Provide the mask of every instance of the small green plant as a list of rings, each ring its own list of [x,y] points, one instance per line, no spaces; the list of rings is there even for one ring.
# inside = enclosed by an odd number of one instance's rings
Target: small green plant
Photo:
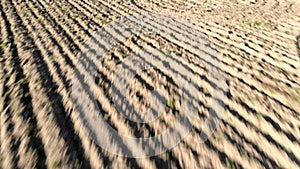
[[[226,167],[229,169],[233,169],[233,165],[231,161],[231,160],[226,157]]]
[[[53,55],[52,55],[48,57],[50,58],[49,59],[52,61],[56,60],[56,57]]]
[[[260,21],[255,21],[253,22],[245,20],[242,20],[242,23],[248,25],[250,27],[257,27],[265,25],[264,24],[264,22]]]
[[[262,26],[263,24],[264,23],[260,21],[257,21],[253,22],[253,25],[256,26]]]
[[[170,56],[171,52],[170,50],[166,50],[165,52],[168,56],[169,54]]]
[[[17,112],[16,115],[16,117],[19,117],[17,118],[21,117],[22,113],[21,112]]]
[[[40,86],[41,85],[43,81],[41,80],[43,79],[38,79],[37,82]]]
[[[77,16],[78,15],[72,15],[72,20],[76,20]]]
[[[175,110],[175,103],[174,99],[171,99],[167,101],[167,106],[173,110],[174,108]]]
[[[51,169],[55,169],[59,166],[59,162],[57,161],[56,161],[52,163],[51,168]]]
[[[264,119],[263,118],[262,114],[258,113],[255,114],[257,119],[260,120]]]
[[[7,43],[5,42],[1,43],[0,46],[1,48],[5,48],[7,45]]]
[[[168,151],[166,151],[166,160],[170,160],[170,152]]]
[[[299,95],[300,93],[300,88],[295,88],[295,90]]]

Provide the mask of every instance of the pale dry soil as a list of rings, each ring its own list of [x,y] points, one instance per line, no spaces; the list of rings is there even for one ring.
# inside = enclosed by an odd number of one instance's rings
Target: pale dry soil
[[[300,168],[300,1],[295,0],[138,0],[125,1],[121,0],[69,0],[63,1],[41,0],[24,1],[20,0],[7,0],[0,3],[0,146],[0,168],[6,169],[13,168],[212,168],[285,168],[293,169]],[[101,97],[97,98],[98,104],[107,123],[123,134],[138,137],[147,137],[159,134],[172,125],[180,107],[178,87],[175,80],[160,70],[151,69],[141,72],[133,79],[129,92],[132,104],[139,110],[144,110],[150,105],[146,95],[154,88],[160,88],[165,97],[170,100],[159,119],[150,124],[140,124],[129,121],[114,111],[110,98],[112,74],[116,66],[131,54],[143,49],[159,49],[165,52],[166,57],[177,57],[181,61],[189,65],[194,72],[199,86],[200,97],[199,117],[191,133],[175,147],[167,152],[150,158],[139,159],[119,157],[102,149],[91,140],[88,133],[83,128],[70,94],[71,82],[79,53],[84,43],[93,33],[111,22],[129,14],[139,13],[145,11],[167,14],[187,20],[205,34],[218,54],[216,58],[223,64],[223,72],[228,88],[224,112],[216,131],[205,143],[200,143],[201,124],[208,118],[213,85],[208,76],[202,60],[194,53],[178,44],[169,41],[158,33],[132,35],[128,40],[117,45],[105,55],[103,67],[99,67],[96,83]],[[175,25],[166,25],[170,29],[180,29]]]

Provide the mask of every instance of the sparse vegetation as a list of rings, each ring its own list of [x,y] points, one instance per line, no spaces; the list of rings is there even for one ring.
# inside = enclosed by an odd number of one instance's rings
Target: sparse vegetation
[[[220,0],[203,2],[195,0],[179,1],[158,0],[122,1],[109,0],[91,1],[42,1],[34,0],[28,1],[8,0],[0,2],[0,113],[1,134],[0,141],[0,168],[101,168],[118,167],[156,168],[162,165],[172,168],[217,168],[221,166],[229,168],[244,168],[250,166],[261,168],[271,167],[278,168],[299,168],[298,155],[300,145],[297,141],[300,137],[297,124],[297,114],[300,110],[300,90],[299,86],[297,45],[300,29],[298,24],[300,17],[288,1],[278,0],[275,4],[272,0],[260,1],[230,1]],[[119,35],[115,38],[120,42],[116,48],[97,58],[107,57],[103,67],[99,66],[97,72],[98,77],[95,95],[95,100],[105,122],[122,135],[145,137],[157,135],[172,127],[181,113],[182,100],[179,100],[181,93],[175,77],[165,72],[150,71],[134,79],[143,81],[143,86],[138,80],[129,87],[142,94],[131,99],[134,108],[148,109],[147,94],[149,89],[160,88],[162,95],[168,98],[164,103],[164,109],[160,111],[156,120],[148,124],[143,124],[132,122],[116,112],[110,97],[112,75],[116,65],[144,49],[160,53],[154,58],[160,61],[174,59],[195,73],[197,90],[201,91],[198,98],[189,98],[197,103],[197,116],[192,131],[179,145],[155,157],[140,159],[119,158],[100,148],[92,139],[92,135],[84,130],[80,117],[80,109],[73,105],[77,102],[72,98],[72,78],[77,76],[75,69],[81,49],[87,40],[101,29],[107,34]],[[206,58],[207,54],[223,65],[223,72],[231,95],[224,103],[225,113],[216,130],[205,144],[198,145],[198,140],[206,120],[212,117],[209,110],[215,106],[211,104],[215,87],[219,86],[208,71],[211,64]],[[148,34],[123,32],[118,28],[112,31],[107,26],[112,20],[119,24],[117,20],[145,10],[149,12],[161,13],[186,21],[198,28],[191,30],[188,23],[182,26],[173,20],[167,21],[167,25],[160,23],[159,18],[147,20],[145,27],[159,28],[158,32]],[[180,69],[170,64],[170,71],[175,70],[181,77]],[[212,44],[203,44],[205,38]],[[178,36],[182,30],[186,36]],[[108,42],[100,48],[109,46]],[[217,50],[210,51],[215,45]],[[166,36],[168,32],[176,32]]]
[[[53,55],[49,56],[49,58],[51,61],[55,61],[56,59],[57,58]]]
[[[256,113],[256,117],[258,120],[262,120],[263,118],[262,114],[258,113]]]
[[[169,161],[170,159],[170,152],[168,151],[166,151],[166,160]]]
[[[1,48],[5,48],[7,45],[7,43],[6,42],[2,42],[0,45]]]
[[[59,162],[57,161],[53,162],[51,165],[51,169],[57,169],[59,166]]]
[[[166,50],[165,52],[168,56],[169,54],[170,56],[171,52],[170,50]]]
[[[296,93],[300,94],[300,88],[295,88]]]
[[[264,22],[260,21],[251,21],[243,20],[242,22],[250,27],[259,27],[264,25]]]
[[[169,99],[167,102],[167,106],[173,110],[175,109],[175,100],[173,99]]]
[[[234,169],[234,167],[231,161],[231,160],[226,157],[226,167],[229,169]]]

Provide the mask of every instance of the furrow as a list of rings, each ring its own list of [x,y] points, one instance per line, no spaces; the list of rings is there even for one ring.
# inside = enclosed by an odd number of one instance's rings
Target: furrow
[[[37,129],[35,125],[35,118],[31,112],[31,99],[27,90],[29,88],[21,68],[19,66],[18,60],[13,60],[12,55],[17,55],[16,47],[14,43],[14,37],[11,31],[10,26],[8,22],[5,14],[1,12],[2,19],[1,20],[1,32],[2,38],[7,40],[2,42],[6,46],[3,51],[3,59],[5,59],[6,66],[4,65],[3,69],[3,73],[12,75],[8,76],[3,76],[3,81],[5,81],[4,87],[7,89],[13,89],[6,92],[5,96],[11,98],[7,101],[12,103],[4,103],[12,106],[6,108],[11,112],[13,122],[15,125],[14,134],[20,141],[20,146],[19,151],[17,154],[20,158],[18,165],[21,168],[44,167],[45,156],[41,141],[37,134]],[[30,158],[31,160],[27,159]],[[1,7],[2,10],[2,4]]]
[[[57,50],[63,47],[57,45],[59,40],[55,38],[60,36],[56,35],[58,34],[51,35],[49,30],[44,27],[38,29],[38,26],[36,30],[31,32],[36,40],[38,38],[38,44],[41,51],[46,53],[47,57],[44,57],[46,62],[50,69],[55,71],[53,72],[51,71],[52,76],[58,85],[59,90],[60,88],[60,93],[63,97],[63,103],[66,107],[66,109],[72,110],[72,105],[69,94],[69,85],[70,87],[69,81],[72,79],[65,79],[71,77],[72,77],[73,61],[69,64],[68,61],[67,56],[63,54],[63,51]],[[70,116],[74,124],[75,129],[78,133],[84,147],[85,154],[85,158],[89,158],[93,164],[93,168],[101,168],[101,163],[98,161],[102,161],[98,151],[93,144],[92,146],[89,138],[84,131],[82,131],[77,117],[75,114],[77,113],[71,113]],[[42,39],[46,39],[50,36],[54,38],[49,40],[46,42]],[[28,25],[32,25],[37,22],[31,21]],[[74,58],[73,53],[71,56],[73,60]],[[47,52],[47,49],[53,49]],[[57,48],[53,48],[53,46],[57,46]],[[53,54],[49,56],[49,52]],[[30,12],[26,13],[30,15]],[[44,38],[42,38],[44,34]],[[67,53],[71,53],[70,51]],[[43,24],[40,25],[43,26]],[[31,17],[34,18],[36,17]],[[50,31],[53,32],[55,31]]]
[[[35,44],[30,35],[26,34],[19,30],[28,31],[24,25],[24,21],[20,17],[17,10],[12,2],[8,2],[9,8],[12,10],[11,13],[13,17],[9,18],[9,21],[13,28],[17,28],[12,31],[15,36],[21,39],[27,39],[27,44],[23,46],[20,41],[16,40],[16,45],[18,53],[23,55],[18,58],[21,62],[25,61],[24,68],[24,73],[27,78],[30,77],[29,86],[29,92],[35,102],[32,104],[33,109],[33,113],[36,115],[37,119],[38,126],[41,130],[42,139],[44,143],[45,152],[48,157],[46,162],[48,166],[59,165],[62,167],[70,166],[68,167],[79,165],[79,163],[76,158],[76,153],[71,156],[70,151],[67,144],[70,144],[71,139],[69,133],[58,126],[63,124],[63,123],[67,124],[62,116],[65,113],[62,106],[59,105],[58,102],[59,97],[55,91],[55,86],[50,77],[47,67],[44,62],[44,60],[40,58],[42,54],[35,46]],[[13,57],[19,57],[18,55]]]
[[[277,165],[280,165],[280,167],[287,168],[292,168],[298,166],[296,165],[298,164],[293,161],[294,159],[289,156],[290,155],[288,151],[284,151],[280,148],[276,142],[268,137],[268,134],[265,134],[258,129],[262,126],[257,128],[253,127],[252,123],[248,122],[248,121],[238,114],[238,110],[232,109],[234,108],[229,107],[228,111],[224,120],[231,125],[236,127],[239,132],[242,133],[243,136],[256,145],[260,145],[260,149],[271,159],[275,161]]]

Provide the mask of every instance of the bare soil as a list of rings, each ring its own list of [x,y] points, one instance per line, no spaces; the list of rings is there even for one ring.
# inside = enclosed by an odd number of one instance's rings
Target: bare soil
[[[296,0],[135,0],[128,1],[118,0],[69,0],[63,1],[41,0],[24,1],[20,0],[8,0],[0,2],[0,164],[0,168],[6,169],[13,168],[212,168],[285,168],[293,169],[300,168],[300,1]],[[140,48],[160,48],[168,54],[180,56],[183,62],[187,62],[196,73],[197,80],[201,86],[202,107],[200,107],[198,123],[190,134],[174,148],[167,152],[150,158],[138,159],[120,157],[103,150],[92,141],[83,129],[70,95],[71,81],[78,55],[84,43],[96,31],[110,22],[126,15],[143,11],[158,12],[180,17],[189,21],[198,27],[208,38],[218,53],[217,57],[223,64],[225,77],[229,87],[224,113],[216,131],[204,144],[198,142],[202,122],[207,118],[211,94],[211,84],[202,63],[195,54],[175,43],[169,41],[157,33],[136,35],[107,53],[104,67],[99,69],[98,79],[99,92],[109,93],[111,76],[115,66],[132,52],[136,52]],[[167,98],[174,100],[174,105],[168,105],[161,119],[149,124],[136,124],[125,119],[115,112],[107,97],[98,98],[98,102],[104,111],[104,119],[122,134],[140,137],[147,137],[159,134],[173,122],[174,116],[178,111],[180,94],[173,79],[157,70],[148,70],[141,73],[133,79],[130,95],[136,108],[143,110],[149,106],[146,98],[150,88],[160,87]]]

